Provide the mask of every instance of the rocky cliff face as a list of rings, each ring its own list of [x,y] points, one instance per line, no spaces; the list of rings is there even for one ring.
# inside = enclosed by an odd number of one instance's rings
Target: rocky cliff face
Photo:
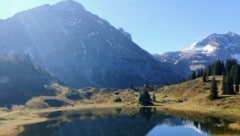
[[[169,68],[169,64],[164,62],[160,62],[155,59],[148,53],[142,49],[131,40],[131,35],[123,31],[123,29],[116,29],[106,21],[91,13],[85,10],[82,5],[72,0],[63,1],[55,5],[45,5],[21,12],[6,20],[0,21],[0,55],[10,56],[16,54],[20,54],[29,55],[34,63],[46,68],[50,73],[60,78],[72,87],[78,88],[87,86],[124,88],[130,85],[139,86],[145,83],[154,84],[170,83],[178,80],[179,76]]]

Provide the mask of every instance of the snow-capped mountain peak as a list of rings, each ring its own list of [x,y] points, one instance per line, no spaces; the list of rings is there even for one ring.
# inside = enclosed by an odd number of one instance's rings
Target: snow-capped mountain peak
[[[202,68],[204,68],[209,64],[216,60],[224,60],[232,58],[233,59],[237,59],[240,63],[240,35],[237,34],[232,32],[229,32],[225,34],[217,34],[215,33],[210,35],[206,38],[198,42],[193,43],[189,48],[176,52],[169,52],[162,55],[158,55],[157,57],[160,61],[169,62],[184,69],[186,75],[190,73],[190,70],[196,70]]]

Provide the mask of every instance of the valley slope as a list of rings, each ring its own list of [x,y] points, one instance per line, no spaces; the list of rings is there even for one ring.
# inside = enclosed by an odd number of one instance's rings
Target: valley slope
[[[33,65],[29,57],[25,56],[14,56],[10,57],[1,57],[0,60],[0,105],[1,107],[6,106],[10,107],[13,105],[24,105],[27,101],[33,97],[45,95],[48,96],[55,95],[56,91],[53,89],[47,88],[46,86],[51,84],[52,83],[58,83],[64,85],[61,81],[56,78],[51,76],[48,72],[40,67]]]

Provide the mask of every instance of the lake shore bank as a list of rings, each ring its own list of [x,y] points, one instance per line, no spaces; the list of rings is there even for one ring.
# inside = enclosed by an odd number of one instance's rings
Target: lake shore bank
[[[40,114],[46,113],[50,113],[60,111],[64,111],[93,109],[120,109],[125,108],[136,109],[143,108],[140,106],[132,106],[134,107],[124,105],[122,104],[101,104],[97,105],[93,104],[88,104],[90,105],[81,105],[67,106],[56,108],[50,108],[38,110],[36,109],[20,109],[12,111],[6,112],[8,111],[1,111],[0,122],[1,122],[0,129],[0,136],[16,136],[23,131],[24,131],[24,125],[32,124],[46,121],[49,119],[45,117],[41,117]],[[230,123],[229,128],[233,129],[240,130],[240,113],[239,109],[234,109],[223,111],[222,112],[220,108],[216,110],[216,107],[192,107],[192,105],[184,103],[179,104],[177,103],[175,104],[163,104],[155,106],[149,106],[154,109],[155,109],[155,111],[176,116],[188,118],[192,118],[192,119],[196,118],[215,117],[222,118],[233,121],[235,122],[231,124]]]

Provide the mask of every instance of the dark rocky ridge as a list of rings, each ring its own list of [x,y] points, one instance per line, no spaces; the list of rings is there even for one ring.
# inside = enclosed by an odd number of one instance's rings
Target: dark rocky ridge
[[[58,79],[51,76],[48,72],[41,68],[37,66],[33,65],[29,57],[25,56],[14,56],[9,58],[1,57],[0,60],[0,106],[9,106],[15,104],[17,105],[21,104],[25,104],[26,101],[33,97],[47,95],[45,96],[55,95],[55,90],[46,88],[45,85],[49,85],[52,83],[58,83],[62,84]]]

